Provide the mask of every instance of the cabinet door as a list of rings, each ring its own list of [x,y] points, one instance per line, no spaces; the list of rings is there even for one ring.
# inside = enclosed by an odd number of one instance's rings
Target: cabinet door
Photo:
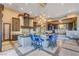
[[[20,31],[20,19],[18,18],[12,18],[12,31]]]
[[[29,26],[29,19],[28,18],[24,18],[24,26]]]
[[[30,19],[29,22],[29,26],[33,27],[33,19]]]

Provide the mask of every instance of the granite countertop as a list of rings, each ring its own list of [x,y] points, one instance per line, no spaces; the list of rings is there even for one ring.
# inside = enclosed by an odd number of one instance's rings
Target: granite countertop
[[[18,35],[21,37],[29,37],[29,35]]]

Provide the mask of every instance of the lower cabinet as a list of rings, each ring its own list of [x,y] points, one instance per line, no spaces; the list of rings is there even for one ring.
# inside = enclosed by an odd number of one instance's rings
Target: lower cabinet
[[[12,39],[13,41],[18,40],[18,37],[17,39],[18,35],[12,35]]]
[[[18,41],[22,48],[25,48],[31,46],[31,40],[29,36],[18,36]]]

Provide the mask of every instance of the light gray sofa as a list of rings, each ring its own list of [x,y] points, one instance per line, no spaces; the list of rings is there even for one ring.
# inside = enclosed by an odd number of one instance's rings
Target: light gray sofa
[[[79,31],[66,31],[66,36],[70,38],[79,38]]]

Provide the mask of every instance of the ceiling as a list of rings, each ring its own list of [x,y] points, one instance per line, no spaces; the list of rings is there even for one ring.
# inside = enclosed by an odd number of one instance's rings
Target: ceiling
[[[21,12],[25,12],[31,14],[33,16],[37,16],[41,14],[42,13],[43,13],[47,16],[45,17],[52,17],[50,18],[59,17],[65,15],[69,13],[75,12],[78,13],[79,11],[79,3],[47,3],[45,7],[44,8],[40,7],[40,4],[38,3],[4,3],[4,6],[9,8],[14,9]]]

